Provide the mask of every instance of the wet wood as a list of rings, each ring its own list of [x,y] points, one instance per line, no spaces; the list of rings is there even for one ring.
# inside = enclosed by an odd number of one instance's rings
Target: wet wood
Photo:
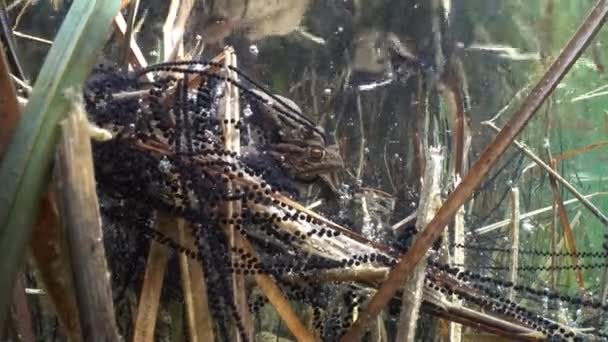
[[[556,59],[523,102],[518,110],[507,124],[483,152],[459,185],[450,195],[435,217],[421,234],[412,247],[403,255],[387,279],[362,312],[356,322],[352,325],[341,339],[342,342],[360,341],[368,326],[388,303],[396,292],[422,259],[431,245],[442,233],[446,225],[451,221],[458,210],[481,183],[498,160],[548,97],[577,60],[602,26],[608,14],[608,0],[598,0],[589,15]]]
[[[128,55],[128,60],[130,65],[132,66],[134,70],[141,70],[147,66],[147,62],[141,50],[137,44],[131,36],[129,44]],[[126,39],[128,27],[127,22],[123,15],[120,13],[118,13],[114,20],[113,24],[114,30],[120,37],[120,39]]]
[[[88,125],[83,108],[78,104],[73,104],[73,110],[61,124],[62,137],[57,154],[57,185],[59,190],[60,208],[66,228],[77,300],[81,321],[83,339],[87,341],[119,341],[112,298],[109,272],[107,267],[96,188],[90,139]]]
[[[29,247],[45,290],[56,312],[62,331],[70,341],[75,342],[82,340],[77,302],[75,294],[74,282],[65,243],[65,234],[60,224],[54,197],[54,192],[47,192],[41,199],[40,213],[34,227]]]
[[[454,243],[456,246],[465,244],[465,211],[464,206],[461,206],[456,215],[454,222]],[[460,342],[462,339],[462,325],[456,322],[450,322],[449,327],[449,342]],[[452,265],[465,265],[465,248],[454,248],[452,261]],[[456,295],[452,295],[451,298],[452,303],[459,306],[462,302]],[[460,181],[460,177],[456,174],[455,179],[456,186]],[[445,240],[449,240],[446,236]]]
[[[511,189],[510,197],[511,199],[511,216],[510,233],[509,235],[511,247],[511,258],[509,268],[508,278],[513,284],[517,284],[519,260],[519,238],[520,218],[519,189],[515,187]],[[513,301],[515,292],[511,287],[508,294],[508,298]]]
[[[139,299],[133,341],[136,342],[150,342],[154,341],[154,335],[160,304],[160,298],[163,286],[169,255],[169,250],[163,245],[152,239],[149,249],[142,288]],[[175,219],[161,212],[157,212],[156,217],[156,229],[161,233],[166,234],[176,228],[176,223]]]
[[[425,261],[421,261],[416,267],[412,276],[403,287],[403,291],[401,309],[397,332],[397,341],[415,341],[416,329],[418,323],[419,311],[422,301],[422,296],[427,265]],[[440,149],[430,147],[428,156],[421,189],[420,200],[418,208],[418,219],[416,223],[416,227],[420,233],[433,217],[439,206],[437,202],[440,196],[441,176],[443,159]]]
[[[228,83],[226,89],[226,95],[223,99],[219,114],[222,122],[222,130],[224,135],[225,149],[240,154],[240,132],[234,128],[235,123],[239,121],[240,110],[239,103],[239,89],[232,83]],[[248,340],[253,340],[253,322],[248,308],[247,291],[245,284],[245,276],[234,273],[233,278],[233,292],[237,309]],[[237,237],[236,227],[232,224],[226,224],[224,228],[229,239],[231,248],[241,248],[242,244]],[[236,55],[232,47],[224,48],[222,63],[226,66],[237,68],[237,62]],[[226,217],[231,217],[235,214],[239,214],[241,210],[241,205],[240,201],[232,201],[225,204],[224,209],[224,213]],[[233,70],[229,70],[228,76],[235,80],[239,80],[237,75]],[[239,331],[235,331],[235,341],[240,342],[241,338]],[[230,181],[228,184],[228,192],[234,186]],[[235,262],[234,258],[238,258],[238,256],[233,254],[231,262]]]
[[[287,327],[299,342],[311,342],[316,341],[314,334],[311,333],[301,321],[287,299],[273,279],[269,276],[264,274],[259,273],[254,276],[257,285],[267,298],[272,306],[274,307],[279,315],[283,320]],[[238,242],[245,250],[245,251],[251,253],[256,259],[258,257],[254,249],[246,239],[237,233],[236,238]]]
[[[572,265],[581,265],[581,259],[577,257],[578,251],[572,230],[570,226],[570,220],[561,195],[556,178],[550,175],[550,182],[554,201],[561,226],[563,230],[566,243],[567,250],[569,253],[573,253],[572,258]],[[572,270],[576,276],[578,285],[583,295],[585,294],[585,290],[584,279],[582,269]],[[551,160],[551,169],[556,172],[556,164],[554,160]]]
[[[189,341],[196,342],[214,341],[213,320],[209,307],[209,300],[207,294],[207,285],[205,276],[203,272],[202,263],[200,260],[193,260],[183,253],[179,255],[182,280],[182,287],[184,294],[186,313],[190,335]],[[191,250],[196,250],[193,236],[189,231],[188,223],[181,219],[177,219],[177,231],[179,244]]]
[[[23,274],[19,274],[17,278],[13,292],[12,319],[17,341],[26,342],[32,342],[36,341],[32,324],[32,318],[28,302],[25,291],[25,280]]]

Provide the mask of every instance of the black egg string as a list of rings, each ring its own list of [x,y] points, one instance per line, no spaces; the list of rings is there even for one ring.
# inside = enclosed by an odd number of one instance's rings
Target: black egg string
[[[324,321],[324,317],[323,312],[320,306],[313,306],[312,309],[313,310],[312,325],[315,330],[318,331],[320,336],[324,336],[324,327],[325,329]]]
[[[283,236],[289,235],[288,239],[292,242],[298,239],[303,240],[313,235],[317,235],[320,237],[334,237],[339,235],[340,231],[334,231],[322,227],[318,229],[313,229],[306,233],[301,233],[297,231],[292,234],[290,233],[283,232]],[[296,219],[305,220],[317,224],[321,223],[308,215],[300,214],[296,211],[295,214],[281,216],[276,214],[270,215],[267,213],[262,214],[254,213],[259,216],[257,218],[262,218],[262,222],[265,220],[270,220],[283,221]],[[368,255],[362,256],[353,256],[352,260],[344,260],[343,265],[348,266],[357,265],[362,262],[367,262]],[[254,192],[245,193],[245,191],[241,197],[231,197],[215,198],[217,199],[230,200],[243,199],[246,195],[249,200],[253,200]],[[225,224],[236,224],[241,227],[240,222],[236,221],[232,218],[221,218],[218,222]],[[388,258],[383,255],[378,255],[378,261],[388,262]],[[275,225],[271,225],[274,229],[270,231],[278,232],[281,230]],[[375,260],[376,256],[372,254],[368,257],[372,262]],[[251,189],[259,190],[258,186],[254,185]],[[275,199],[272,203],[278,204]],[[288,207],[286,204],[284,207]]]
[[[183,61],[179,62],[170,62],[154,65],[142,70],[136,74],[136,79],[147,73],[156,72],[172,72],[186,74],[186,73],[204,76],[222,81],[231,83],[245,93],[249,98],[253,98],[281,114],[286,116],[298,123],[316,132],[325,139],[325,134],[308,119],[284,101],[268,91],[237,68],[228,66],[229,69],[234,71],[249,82],[254,86],[269,96],[274,101],[280,103],[283,107],[278,106],[266,99],[265,99],[237,81],[228,76],[222,75],[204,70],[198,70],[179,67],[182,66],[192,66],[197,65],[214,67],[223,69],[227,67],[219,63],[199,61]],[[283,108],[289,109],[287,111]]]
[[[238,199],[255,202],[257,198],[258,203],[263,203],[259,199],[265,196],[258,196],[258,192],[248,191],[246,196],[236,196],[236,194],[229,194],[226,192],[221,192],[220,195],[215,194],[216,198],[207,197],[210,199],[199,199],[199,202],[209,201],[215,201],[221,198],[224,200],[236,200]],[[277,215],[276,219],[280,217],[281,220],[300,219],[307,219],[306,216],[301,217],[299,213],[296,209],[290,207],[284,203],[273,198],[272,198],[270,203],[277,205],[283,210],[292,210],[296,213],[294,214]],[[182,118],[189,116],[184,114],[185,110],[179,108],[175,114],[177,116],[182,117],[181,122],[178,118],[176,125],[178,131],[181,130],[181,132],[170,131],[170,135],[177,135],[181,136],[183,134],[187,135],[188,131],[192,131],[192,129],[187,129],[185,126],[188,124]],[[181,143],[177,144],[172,141],[173,144],[178,151],[181,158],[185,158],[192,155],[196,155],[196,151],[192,150],[189,146],[193,144],[189,142],[185,142],[186,152],[180,147],[183,146]],[[194,170],[190,167],[183,165],[175,165],[180,163],[174,159],[171,163],[172,165],[176,166],[176,172],[181,173],[186,173],[186,171],[193,173],[193,176],[188,176],[184,178],[190,179],[194,177]],[[239,163],[234,163],[229,167],[233,170],[226,171],[224,168],[222,173],[225,177],[227,173],[233,174],[239,169],[245,166],[241,165],[236,165]],[[321,230],[324,228],[318,227],[311,232],[313,233],[307,232],[314,235],[318,233],[322,236],[327,235],[331,238],[327,232],[333,230]],[[237,312],[233,301],[229,299],[226,299],[224,305],[230,308],[232,312]],[[197,188],[194,192],[202,192],[203,187],[196,185],[197,184],[191,185],[193,184],[188,185],[186,181],[186,186],[182,186],[182,188],[192,187]],[[214,148],[206,148],[208,156],[212,155],[218,152],[214,150],[217,148],[218,150],[222,147],[214,146]],[[348,263],[352,261],[352,265],[356,266],[357,262],[362,262],[363,260],[353,258],[345,262],[348,267]],[[184,105],[183,95],[185,92],[183,89],[187,88],[183,84],[181,89],[182,99],[182,104],[176,104],[176,107],[183,107]],[[210,162],[215,166],[221,168],[221,161],[217,160]],[[232,265],[228,265],[228,267],[224,271],[225,274],[230,273]],[[209,246],[203,246],[208,244],[202,242],[202,238],[200,245],[206,248],[209,248]],[[200,166],[200,170],[209,165],[205,164]],[[183,140],[190,140],[193,138],[184,137]],[[219,290],[217,291],[218,297],[222,297]],[[217,307],[213,310],[221,310],[221,307]],[[192,251],[188,254],[195,255],[193,251]],[[226,218],[227,222],[229,222],[230,218]],[[268,194],[266,194],[267,197],[272,197]],[[339,230],[334,232],[339,234]],[[235,220],[236,226],[239,226]],[[226,278],[226,275],[220,277]],[[175,246],[173,247],[179,248],[179,246]],[[360,258],[362,259],[365,257],[361,256]],[[239,123],[232,123],[236,125]],[[219,80],[223,80],[220,77]],[[195,120],[191,121],[195,123]],[[314,223],[320,223],[319,221]],[[292,240],[294,238],[289,238]],[[180,93],[179,91],[176,93]],[[240,227],[242,228],[242,224]],[[234,197],[227,197],[232,196]]]
[[[608,257],[608,252],[566,252],[562,251],[558,252],[554,252],[545,250],[525,249],[518,249],[518,254],[523,254],[535,256],[550,257],[566,257],[589,258],[604,258]],[[483,247],[466,244],[451,244],[452,247],[471,250],[483,252],[513,253],[511,248],[489,247]]]
[[[294,272],[292,265],[278,263],[265,266],[255,256],[241,248],[234,247],[230,250],[240,258],[240,262],[234,262],[232,266],[229,270],[237,274],[250,275],[254,275],[260,273],[270,273],[274,275],[282,275]],[[352,291],[348,291],[344,296],[346,311],[349,314],[344,317],[341,315],[332,316],[327,324],[338,329],[340,334],[352,324],[354,317],[352,313],[355,307],[363,302],[363,297],[355,295]],[[205,261],[201,254],[185,248],[161,232],[153,229],[149,229],[149,236],[158,242],[177,252],[182,253],[189,257],[201,261]],[[289,299],[307,303],[311,302],[303,289],[296,284],[281,282],[286,294]],[[318,306],[313,306],[316,317],[315,327],[323,336],[326,323],[321,318],[320,310]],[[251,312],[256,312],[267,303],[267,299],[258,297],[253,302],[250,306]],[[373,261],[376,257],[372,254],[358,255],[352,257],[352,259],[365,260]],[[308,271],[323,269],[323,266],[318,266],[306,269]],[[379,260],[385,256],[380,255]]]
[[[264,87],[241,70],[233,66],[210,61],[176,61],[174,62],[167,62],[154,65],[140,71],[136,77],[138,78],[147,73],[160,71],[167,67],[192,66],[198,65],[199,66],[209,66],[221,69],[228,69],[233,71],[242,78],[283,106],[288,109],[291,113],[285,113],[284,115],[292,114],[306,121],[309,127],[314,127],[314,123],[304,116],[301,115],[298,110],[292,107],[280,98],[270,92]],[[243,86],[235,80],[229,77],[231,83],[237,83],[236,86]],[[192,74],[202,70],[185,69]],[[215,75],[206,71],[206,76]],[[249,90],[247,87],[245,90]]]
[[[482,292],[482,295],[474,295],[468,290],[456,287],[446,284],[438,284],[437,279],[427,274],[427,284],[432,288],[444,294],[449,295],[455,294],[459,299],[463,299],[494,311],[508,316],[521,322],[551,338],[556,338],[560,339],[567,338],[572,338],[582,341],[580,336],[575,336],[574,332],[568,331],[554,322],[532,311],[521,306],[514,301],[503,297],[496,291],[496,287],[488,286],[484,284],[474,283],[468,284],[473,288]],[[592,334],[587,335],[598,336]]]
[[[525,308],[513,301],[503,297],[493,289],[479,284],[471,284],[472,287],[483,292],[483,296],[475,295],[466,290],[446,284],[441,284],[433,277],[427,275],[426,282],[428,286],[446,295],[456,295],[458,299],[465,300],[491,310],[510,317],[551,338],[579,338],[571,331],[567,331],[556,323]]]
[[[205,277],[208,284],[209,299],[218,301],[213,307],[213,311],[221,310],[222,311],[216,313],[216,319],[221,318],[227,311],[235,324],[242,341],[248,341],[248,337],[245,330],[242,319],[240,315],[232,289],[232,281],[230,260],[229,243],[225,234],[219,227],[206,227],[199,225],[191,225],[195,239],[195,245],[204,256],[202,261]],[[207,241],[214,241],[213,247],[205,241]],[[222,310],[222,304],[229,310]],[[214,270],[208,273],[207,270]]]
[[[250,297],[249,303],[249,307],[250,313],[254,314],[258,314],[260,310],[264,307],[269,303],[268,299],[264,296],[259,294],[252,294]]]
[[[472,283],[482,283],[489,284],[490,287],[500,287],[504,289],[512,288],[515,292],[523,292],[533,296],[546,298],[550,300],[557,300],[577,306],[581,306],[597,310],[608,312],[608,304],[602,305],[601,302],[574,296],[570,296],[546,289],[537,289],[527,286],[516,284],[510,281],[482,275],[469,270],[447,264],[429,261],[430,265],[455,277],[460,280],[468,281]]]
[[[325,336],[327,340],[331,341],[336,340],[343,335],[350,326],[354,323],[355,317],[355,309],[364,302],[364,297],[358,295],[351,290],[348,290],[339,296],[341,302],[339,306],[332,306],[336,309],[327,316],[322,325],[324,327],[323,332],[328,332],[327,336],[323,334],[320,336]]]
[[[120,258],[108,260],[112,273],[113,284],[116,283],[113,292],[115,302],[120,302],[124,297],[130,284],[134,283],[137,273],[137,269],[141,266],[136,257],[134,261],[132,256],[139,256],[143,254],[146,247],[144,243],[139,243],[147,238],[145,230],[152,225],[153,220],[151,213],[138,203],[129,203],[128,207],[129,213],[135,215],[124,215],[123,206],[118,205],[104,206],[100,208],[104,215],[103,220],[107,224],[106,218],[113,224],[118,221],[132,227],[135,232],[135,245],[130,255],[128,251],[119,251]],[[122,230],[112,230],[110,236],[117,234],[122,241],[129,239],[130,235],[126,232]],[[128,263],[116,262],[117,259],[130,260],[133,261]],[[104,229],[104,240],[109,238],[107,229]],[[129,245],[126,243],[120,246],[129,246]],[[114,256],[117,250],[112,250]]]
[[[161,123],[163,119],[168,122],[156,127],[162,131],[163,137],[167,139],[169,144],[174,146],[174,153],[181,156],[182,148],[185,144],[189,156],[195,155],[195,152],[200,153],[211,145],[215,149],[222,149],[222,146],[205,135],[208,132],[217,137],[223,138],[222,130],[216,118],[207,115],[207,111],[204,108],[213,107],[213,103],[201,104],[204,102],[214,102],[207,97],[199,96],[200,92],[196,92],[196,106],[201,105],[204,109],[194,110],[195,105],[188,97],[188,75],[186,74],[183,79],[177,81],[173,106],[173,123],[171,123],[170,112],[162,110],[162,106],[159,99],[156,99],[150,103],[158,103],[154,106],[153,114]]]
[[[187,187],[187,181],[192,182],[193,174],[193,169],[177,162],[184,153],[182,149],[183,144],[182,137],[186,133],[185,140],[191,140],[187,135],[188,131],[187,127],[188,123],[184,121],[184,115],[181,104],[177,103],[175,107],[175,117],[176,123],[170,135],[176,137],[171,141],[174,148],[176,157],[170,163],[172,169],[171,173],[181,184],[181,190],[172,180],[168,184],[174,195],[180,196],[185,203],[184,193],[183,189]],[[227,311],[222,309],[222,307],[227,308],[232,315],[232,319],[236,322],[239,331],[243,332],[244,330],[231,294],[221,291],[221,288],[230,288],[230,286],[218,286],[218,282],[227,284],[231,281],[227,275],[230,269],[226,267],[222,261],[223,257],[215,258],[213,263],[207,263],[204,267],[206,270],[205,274],[210,274],[210,293],[212,298],[216,298],[217,302],[211,304],[213,310],[216,314]],[[172,247],[190,255],[192,257],[203,254],[207,254],[212,256],[217,255],[217,246],[214,246],[214,253],[204,253],[203,250],[208,247],[206,243],[198,243],[199,252],[198,254],[192,251],[188,251],[178,244],[174,243],[170,240],[161,238],[157,236],[164,244],[168,244]],[[200,195],[200,191],[195,191],[201,187],[195,187],[194,195],[198,195],[198,200],[199,204],[204,203],[204,199]],[[186,141],[186,147],[188,154],[192,154],[191,141]],[[184,94],[183,87],[178,84],[178,94]],[[218,321],[223,322],[227,320],[220,316],[216,317]],[[175,209],[181,212],[186,211],[184,207]],[[175,206],[175,204],[168,203],[168,206]],[[204,263],[209,258],[203,258]],[[219,239],[216,235],[214,240]],[[220,330],[226,330],[224,327]],[[223,333],[221,334],[227,336],[227,334]]]
[[[231,271],[237,274],[247,275],[266,274],[270,273],[268,270],[270,267],[265,266],[259,259],[250,252],[246,251],[242,248],[232,247],[231,252],[237,256],[238,260],[234,259],[232,264]]]
[[[570,270],[582,270],[603,269],[608,267],[608,263],[589,263],[587,264],[561,265],[549,266],[520,266],[516,267],[517,270],[523,272],[553,271]],[[511,268],[508,266],[479,266],[478,268],[482,269],[495,270],[508,270]]]
[[[230,255],[228,251],[228,243],[223,232],[219,232],[219,227],[214,225],[210,228],[200,225],[195,218],[191,226],[191,230],[198,253],[194,253],[166,238],[162,242],[191,257],[197,258],[201,263],[208,285],[209,298],[211,298],[210,307],[216,321],[227,322],[231,317],[240,335],[246,340],[247,338],[241,317],[238,311],[232,291],[226,290],[232,288],[232,282],[230,268]],[[181,138],[182,114],[180,106],[176,106],[175,119],[175,129],[177,137],[174,141],[175,156],[179,162],[174,161],[171,165],[179,169],[173,171],[173,175],[178,179],[181,186],[182,203],[186,205],[180,209],[184,213],[189,204],[188,187],[189,182],[196,186],[197,179],[196,174],[186,161],[182,162],[180,157],[182,143]],[[198,186],[192,187],[194,197],[199,204],[203,204],[205,200]],[[219,333],[228,339],[227,329],[223,323]],[[202,241],[215,241],[213,248]],[[180,196],[176,189],[172,189],[174,196]],[[178,99],[183,92],[178,91]],[[177,89],[181,90],[180,83]],[[229,312],[230,316],[226,316]],[[201,181],[199,176],[198,181]]]
[[[188,116],[179,114],[184,111],[180,108],[184,106],[179,100],[180,96],[177,96],[178,100],[177,101],[174,109],[176,116],[175,120],[177,121],[172,129],[165,127],[162,128],[165,130],[164,136],[169,138],[169,141],[173,143],[177,149],[178,154],[183,154],[185,153],[180,153],[182,144],[181,145],[181,122],[184,122],[183,118]],[[185,90],[187,86],[182,82],[178,82],[177,90],[176,92],[181,94],[183,99],[182,98],[181,102],[187,102],[186,92]],[[209,152],[208,148],[207,150],[200,151],[201,155],[205,156]],[[190,141],[187,145],[192,146],[192,137],[186,139]],[[193,155],[192,151],[193,149],[189,147],[188,155]],[[177,145],[174,140],[180,141]],[[187,134],[190,130],[186,129],[185,131]],[[234,126],[237,126],[241,123],[239,122]],[[153,112],[158,112],[158,110],[153,110]],[[215,146],[216,149],[220,147]],[[236,157],[234,154],[231,156]],[[155,106],[159,108],[159,105]],[[251,168],[249,171],[252,172]]]
[[[267,212],[261,213],[247,209],[240,214],[243,224],[250,224],[258,226],[260,231],[269,238],[274,238],[281,242],[285,245],[283,249],[290,246],[297,247],[307,239],[313,235],[321,237],[332,237],[332,234],[322,228],[318,230],[314,229],[306,233],[302,233],[298,230],[292,233],[281,229],[274,221],[280,221],[293,219],[293,215],[288,215],[282,216],[275,213],[271,214]],[[298,261],[282,261],[265,263],[273,275],[296,274],[301,274],[318,270],[335,268],[340,266],[340,262],[323,259],[313,262],[306,258],[306,262],[302,262],[303,259],[295,259]],[[372,262],[376,260],[376,254],[366,255],[360,259],[368,261],[368,257]],[[298,249],[294,248],[292,253],[298,253]],[[378,256],[378,261],[382,258]]]
[[[248,341],[248,337],[245,330],[242,319],[240,315],[232,289],[232,275],[230,244],[225,233],[217,225],[207,226],[195,223],[191,224],[192,232],[195,242],[196,247],[203,256],[202,262],[207,283],[210,283],[215,293],[209,293],[212,295],[219,295],[219,299],[224,301],[224,306],[227,307],[232,319],[236,326],[242,341]],[[209,276],[206,270],[213,269],[216,280]],[[199,191],[195,191],[195,195],[200,204],[201,196]],[[207,241],[214,241],[213,246]],[[215,310],[221,306],[216,305]],[[200,218],[201,222],[205,218]]]
[[[223,232],[219,232],[215,227],[210,230],[199,224],[199,229],[195,229],[196,225],[192,225],[192,233],[195,238],[196,246],[200,254],[209,256],[211,258],[202,258],[203,268],[208,272],[212,269],[218,280],[211,285],[211,291],[220,301],[214,305],[214,311],[226,307],[243,340],[247,340],[247,335],[232,292],[224,290],[232,288],[232,279],[230,275],[235,272],[231,267],[230,263],[231,257],[227,251],[228,243]],[[184,109],[184,104],[187,100],[187,89],[185,85],[188,80],[187,76],[182,80],[178,81],[176,92],[176,99],[174,107],[174,116],[175,122],[173,140],[175,157],[180,163],[172,163],[180,168],[176,174],[180,182],[182,194],[187,192],[188,182],[195,182],[196,175],[193,171],[189,159],[185,159],[184,165],[180,165],[183,159],[181,158],[183,142],[184,139],[188,152],[192,153],[193,147],[189,121]],[[204,199],[198,186],[193,193],[199,203],[203,203]],[[211,251],[208,244],[201,242],[211,240],[219,242]],[[189,200],[187,195],[182,197],[182,202],[187,204]],[[219,288],[225,289],[220,293]],[[215,319],[223,319],[221,316]]]
[[[313,264],[290,262],[263,263],[249,252],[245,252],[242,248],[231,247],[231,252],[241,260],[233,261],[233,265],[227,269],[232,273],[245,275],[270,274],[277,276],[290,274],[292,275],[305,274],[316,271],[336,268],[336,262],[320,260]],[[148,227],[144,233],[148,237],[174,251],[185,255],[194,260],[203,261],[203,254],[183,246],[172,238],[152,227]],[[363,260],[371,262],[376,261],[374,253],[363,256],[353,256],[353,259]],[[384,256],[379,255],[379,260]]]
[[[340,235],[340,232],[323,227],[317,229],[313,229],[305,233],[298,231],[291,233],[280,229],[273,221],[284,221],[300,219],[315,224],[322,223],[308,215],[301,214],[296,210],[294,214],[288,214],[280,215],[276,213],[270,214],[267,212],[261,213],[248,211],[242,212],[240,218],[219,218],[219,223],[235,225],[241,233],[246,234],[242,229],[242,219],[249,214],[252,223],[257,224],[261,224],[261,231],[269,236],[275,237],[287,244],[296,242],[300,242],[313,235],[321,237],[335,237]],[[378,262],[390,266],[394,265],[396,261],[383,254],[370,253],[361,255],[354,255],[349,259],[343,259],[340,264],[345,267],[356,266],[370,262]],[[333,268],[331,265],[321,265],[314,267],[298,267],[294,265],[279,264],[272,267],[279,274],[296,271],[302,273],[316,270]],[[226,200],[254,200],[262,195],[259,193],[260,186],[254,184],[251,189],[259,192],[243,192],[238,196],[229,197],[225,195],[220,198]],[[285,207],[291,208],[281,202],[273,200],[273,204],[280,204]],[[261,186],[263,189],[264,185],[262,182]]]
[[[228,309],[236,323],[240,334],[244,336],[244,330],[237,310],[233,300],[231,291],[226,290],[227,287],[218,285],[218,281],[224,283],[229,283],[229,279],[226,275],[230,268],[223,269],[220,260],[225,258],[218,258],[218,253],[221,257],[221,249],[217,245],[211,250],[206,244],[200,242],[205,234],[200,233],[205,229],[199,226],[193,229],[193,234],[199,237],[195,239],[198,251],[187,248],[182,245],[158,230],[151,227],[147,228],[143,233],[148,237],[174,251],[183,254],[192,259],[200,262],[207,282],[207,290],[209,294],[209,303],[212,314],[218,323],[218,328],[222,337],[227,341],[229,335],[225,323],[229,319],[223,315],[226,311],[224,308]],[[215,234],[214,241],[218,242],[224,241],[219,234]]]

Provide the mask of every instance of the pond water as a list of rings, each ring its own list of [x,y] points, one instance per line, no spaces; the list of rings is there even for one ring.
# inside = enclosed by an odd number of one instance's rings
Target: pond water
[[[374,242],[405,250],[412,242],[415,220],[399,224],[418,209],[426,166],[434,148],[443,156],[437,201],[442,203],[497,133],[487,122],[502,128],[587,15],[595,1],[547,0],[217,0],[194,2],[181,31],[171,38],[183,38],[183,49],[175,54],[190,60],[210,60],[230,46],[234,48],[238,68],[269,91],[291,102],[315,125],[341,161],[339,169],[325,185],[305,187],[298,198],[305,206],[323,200],[316,210]],[[547,292],[554,291],[577,298],[598,300],[604,284],[605,258],[578,258],[574,252],[606,254],[605,227],[561,185],[552,186],[551,177],[519,149],[511,146],[464,207],[464,231],[456,234],[452,223],[442,241],[451,257],[465,250],[464,267],[484,276],[506,281],[513,250],[509,223],[513,210],[512,188],[518,188],[519,234],[519,270],[516,283],[538,289],[538,293],[523,290],[510,299],[544,317],[569,326],[605,328],[593,321],[598,312],[567,300],[557,304]],[[543,160],[553,160],[555,170],[604,212],[608,212],[606,193],[608,113],[604,42],[608,36],[604,28],[517,139]],[[14,38],[26,79],[34,81],[50,45],[27,38],[24,34],[52,40],[69,6],[69,0],[54,5],[40,0],[26,7],[18,1],[6,11],[18,34]],[[139,1],[134,37],[149,65],[167,60],[162,31],[171,1]],[[359,307],[370,295],[353,282],[345,289],[332,285],[319,291],[324,305],[343,309],[328,312],[331,330],[317,335],[329,341],[338,340],[340,331],[359,315]],[[294,338],[274,314],[264,311],[256,329],[278,340]],[[432,319],[429,309],[419,322],[418,339],[431,341],[446,334],[444,324]],[[395,339],[400,306],[393,304],[383,318],[387,323],[373,332],[380,342]],[[121,39],[113,33],[99,62],[120,65]],[[513,296],[505,283],[493,283],[502,296]],[[534,328],[528,320],[508,318]],[[250,107],[244,105],[241,116],[247,117]],[[466,332],[468,340],[476,340],[476,333]],[[473,308],[484,307],[470,298]],[[557,214],[562,201],[566,210]],[[478,297],[492,297],[492,291]]]

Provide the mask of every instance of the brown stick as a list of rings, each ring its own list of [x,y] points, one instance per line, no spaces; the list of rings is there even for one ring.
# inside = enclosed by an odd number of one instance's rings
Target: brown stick
[[[258,286],[283,320],[290,331],[296,338],[299,342],[311,342],[315,341],[314,335],[304,326],[279,287],[275,283],[270,276],[258,273],[254,277]],[[257,255],[254,249],[249,242],[238,233],[235,235],[236,239],[243,248],[257,258]]]
[[[403,291],[400,315],[397,332],[397,341],[414,341],[416,333],[417,322],[419,317],[419,312],[422,301],[422,294],[424,286],[424,280],[426,272],[426,261],[422,261],[415,269],[413,274],[403,287]],[[429,148],[421,190],[420,201],[418,208],[419,215],[416,225],[416,229],[423,230],[433,217],[440,205],[439,199],[440,193],[441,175],[443,160],[440,150],[435,148]]]
[[[33,232],[29,247],[38,269],[40,278],[58,317],[59,322],[68,340],[74,342],[82,341],[77,302],[75,294],[74,284],[68,259],[67,250],[64,245],[65,234],[60,224],[52,192],[48,192],[42,196],[40,211]]]
[[[182,287],[184,294],[187,318],[190,334],[190,341],[194,342],[215,341],[212,315],[209,310],[209,300],[207,294],[207,282],[201,265],[201,261],[190,259],[183,253],[179,255],[182,280]],[[189,249],[195,250],[195,244],[193,235],[186,231],[190,228],[188,223],[179,217],[177,220],[177,233],[179,243]]]
[[[387,304],[404,282],[435,240],[441,235],[444,228],[450,221],[464,202],[479,185],[499,158],[523,129],[534,114],[576,61],[603,24],[608,14],[608,0],[598,0],[591,13],[552,65],[523,102],[520,109],[486,149],[445,203],[414,244],[401,258],[397,265],[361,314],[359,318],[340,340],[344,342],[353,341],[360,341],[367,327]]]
[[[24,274],[20,273],[17,277],[13,292],[13,299],[12,316],[14,324],[14,328],[18,337],[19,338],[15,338],[21,342],[33,342],[36,340],[32,324],[32,319],[25,291],[25,283]]]
[[[219,111],[223,124],[222,128],[226,149],[240,154],[240,132],[234,128],[234,123],[239,121],[239,89],[231,83],[226,88],[227,94],[222,103],[224,109]],[[235,301],[245,334],[248,340],[253,340],[253,321],[248,309],[247,292],[245,284],[245,278],[243,275],[233,274],[233,290]],[[234,224],[228,224],[224,227],[232,248],[240,248],[244,239],[239,239]],[[224,57],[223,62],[226,66],[237,67],[237,57],[232,47],[226,47],[222,53]],[[241,210],[241,201],[226,202],[224,208],[226,217],[231,217],[235,214],[239,214]],[[235,326],[235,332],[234,341],[240,342],[242,340],[240,335]],[[236,79],[237,75],[230,71],[229,75]],[[229,189],[235,185],[230,181],[228,184]]]
[[[131,37],[129,44],[129,50],[128,56],[129,62],[134,70],[140,70],[146,67],[147,63],[143,54],[136,42]],[[118,13],[114,20],[113,24],[115,32],[119,35],[121,39],[126,39],[125,36],[127,33],[127,23],[125,19],[120,12]]]
[[[133,342],[150,342],[154,341],[154,335],[160,303],[159,303],[169,257],[169,252],[165,246],[155,241],[152,241],[149,249],[142,287],[140,294],[134,331]],[[165,234],[175,230],[176,220],[166,214],[161,212],[157,212],[156,217],[156,225],[158,230]]]
[[[74,110],[62,124],[63,138],[59,145],[57,156],[57,172],[58,186],[61,196],[61,211],[65,222],[77,299],[81,320],[84,341],[119,341],[113,305],[109,275],[104,249],[100,215],[96,191],[96,185],[94,177],[93,162],[88,125],[83,108],[75,105]]]
[[[123,66],[127,71],[131,60],[131,56],[133,53],[131,50],[131,43],[133,40],[133,30],[139,5],[140,0],[135,0],[131,3],[129,5],[128,13],[126,21],[126,29],[123,35],[122,58]]]
[[[573,253],[571,257],[572,259],[573,265],[580,265],[581,261],[579,257],[577,257],[578,252],[572,229],[570,226],[570,220],[560,192],[557,181],[554,176],[549,176],[554,202],[557,208],[557,211],[564,235],[567,250],[569,253]],[[572,271],[575,273],[580,290],[583,295],[585,294],[585,289],[583,273],[581,267]],[[555,160],[552,159],[549,151],[549,156],[552,169],[557,172]]]
[[[519,247],[520,213],[519,190],[517,187],[513,187],[510,194],[511,200],[511,216],[510,233],[511,257],[509,268],[508,278],[513,284],[517,284],[518,275],[517,271],[519,264]],[[508,293],[508,299],[513,300],[515,293],[512,287]]]
[[[550,166],[532,152],[528,147],[516,140],[512,142],[517,148],[530,158],[541,168],[545,171],[554,179],[558,182],[576,198],[602,223],[608,226],[608,217],[605,215],[583,195]],[[485,125],[493,129],[498,132],[500,130],[495,124],[490,121],[482,123]]]
[[[508,338],[517,341],[542,341],[548,339],[545,335],[533,330],[493,316],[464,307],[449,307],[446,311],[428,303],[424,303],[423,309],[428,313],[472,328]],[[496,336],[493,336],[493,341],[496,341]]]

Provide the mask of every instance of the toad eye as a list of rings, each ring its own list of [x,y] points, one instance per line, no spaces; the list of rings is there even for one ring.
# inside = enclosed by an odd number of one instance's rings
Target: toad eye
[[[310,148],[309,153],[310,158],[314,161],[317,162],[321,161],[324,157],[325,156],[325,152],[323,149],[316,147],[312,147],[314,148]]]

